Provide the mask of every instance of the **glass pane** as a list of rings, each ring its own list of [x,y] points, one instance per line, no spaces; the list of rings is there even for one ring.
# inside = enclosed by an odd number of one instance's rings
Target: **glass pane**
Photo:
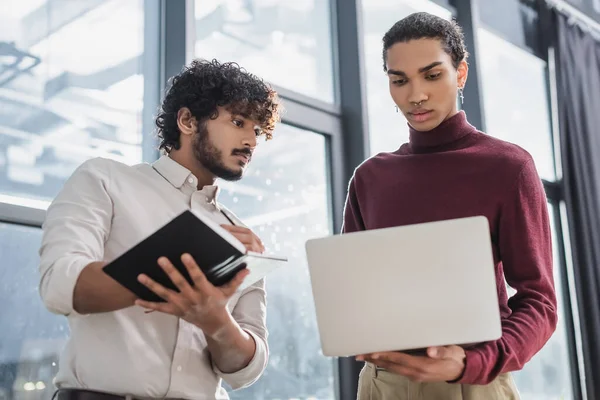
[[[365,62],[370,140],[370,151],[372,155],[383,151],[388,152],[397,150],[401,144],[407,142],[409,137],[407,122],[402,114],[396,112],[394,103],[389,93],[388,79],[383,70],[382,51],[382,38],[385,33],[396,22],[412,13],[423,11],[431,13],[447,19],[451,17],[450,11],[432,2],[423,0],[370,0],[362,2],[363,13]]]
[[[554,334],[541,351],[527,364],[523,370],[514,374],[515,381],[523,399],[544,400],[573,400],[572,386],[569,362],[568,345],[563,310],[564,304],[561,291],[562,279],[559,263],[556,236],[557,234],[553,216],[555,211],[550,204],[549,206],[554,252],[554,275],[557,294],[559,317],[558,325]]]
[[[480,23],[495,34],[519,47],[528,49],[535,54],[544,54],[546,44],[543,38],[544,30],[538,28],[539,20],[537,16],[537,12],[528,4],[519,0],[504,0],[500,2],[496,0],[480,0],[478,9]]]
[[[332,73],[333,69],[332,56],[331,21],[329,0],[301,0],[295,1],[281,0],[195,0],[196,33],[195,56],[199,58],[208,59],[216,58],[220,61],[234,61],[253,73],[276,85],[328,102],[334,102]]]
[[[66,319],[49,313],[42,304],[37,288],[39,279],[38,272],[39,259],[37,255],[41,240],[42,229],[9,224],[0,223],[0,257],[3,261],[0,267],[0,303],[2,307],[0,314],[1,331],[0,336],[0,399],[17,400],[35,400],[50,399],[55,389],[52,381],[58,370],[58,359],[69,332]]]
[[[517,144],[531,153],[534,159],[540,175],[543,179],[552,180],[556,178],[554,163],[546,73],[546,63],[536,57],[498,37],[484,29],[479,29],[479,45],[478,53],[480,65],[484,108],[487,133],[498,138]]]
[[[268,367],[263,377],[248,389],[229,393],[232,399],[334,399],[333,361],[321,354],[316,318],[304,248],[305,241],[314,237],[326,236],[332,233],[329,203],[328,169],[325,138],[317,134],[282,124],[277,130],[273,141],[260,144],[244,179],[237,183],[218,182],[222,189],[220,200],[231,209],[262,238],[268,250],[287,255],[290,259],[289,266],[269,276],[267,282],[269,342],[271,353]]]
[[[0,193],[18,197],[53,198],[74,169],[86,159],[99,156],[118,160],[129,164],[141,162],[142,158],[141,112],[144,84],[143,69],[151,67],[143,63],[144,36],[143,27],[144,23],[143,0],[120,1],[21,0],[0,3]]]

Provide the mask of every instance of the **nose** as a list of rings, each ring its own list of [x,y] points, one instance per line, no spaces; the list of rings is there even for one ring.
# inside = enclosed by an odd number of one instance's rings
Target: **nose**
[[[417,83],[413,83],[411,86],[411,90],[409,94],[409,99],[408,99],[411,104],[421,104],[427,100],[428,100],[428,96],[424,90],[423,86]]]
[[[244,135],[243,142],[242,141],[243,146],[248,148],[253,149],[257,146],[257,137],[256,132],[252,129]]]

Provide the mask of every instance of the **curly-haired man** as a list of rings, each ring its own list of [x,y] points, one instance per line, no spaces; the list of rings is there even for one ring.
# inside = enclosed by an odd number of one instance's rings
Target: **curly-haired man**
[[[47,211],[40,255],[40,294],[49,311],[68,316],[71,334],[62,357],[56,381],[58,399],[128,399],[143,398],[224,399],[229,397],[220,384],[223,379],[234,389],[248,386],[259,378],[267,364],[268,356],[264,282],[257,283],[242,291],[236,291],[248,271],[241,271],[227,286],[215,287],[209,283],[191,257],[185,253],[180,257],[196,283],[191,287],[167,259],[163,257],[156,261],[179,288],[179,292],[169,290],[141,274],[139,281],[164,299],[163,303],[145,303],[102,272],[102,267],[186,209],[192,209],[204,213],[227,229],[252,251],[265,251],[260,239],[217,201],[216,179],[237,180],[241,178],[261,135],[269,139],[279,119],[279,105],[276,93],[267,85],[235,64],[212,61],[195,61],[172,80],[156,122],[164,154],[156,163],[129,166],[107,159],[92,159],[81,165],[72,175]]]

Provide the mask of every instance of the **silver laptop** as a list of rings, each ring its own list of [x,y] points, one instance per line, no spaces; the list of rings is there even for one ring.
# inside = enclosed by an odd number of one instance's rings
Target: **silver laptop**
[[[327,356],[349,356],[382,351],[409,350],[441,345],[466,345],[499,339],[501,335],[500,314],[488,221],[485,217],[465,218],[332,236],[308,241],[306,247],[312,287],[323,354]]]

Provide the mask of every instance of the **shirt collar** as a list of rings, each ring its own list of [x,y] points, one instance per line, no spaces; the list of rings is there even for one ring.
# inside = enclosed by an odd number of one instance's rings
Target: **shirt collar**
[[[153,168],[164,178],[176,188],[181,190],[185,186],[193,188],[193,191],[196,191],[198,182],[197,178],[186,168],[171,158],[167,155],[162,155],[159,159],[152,164]],[[200,190],[206,197],[208,202],[216,201],[219,191],[219,187],[215,185],[207,185]]]

